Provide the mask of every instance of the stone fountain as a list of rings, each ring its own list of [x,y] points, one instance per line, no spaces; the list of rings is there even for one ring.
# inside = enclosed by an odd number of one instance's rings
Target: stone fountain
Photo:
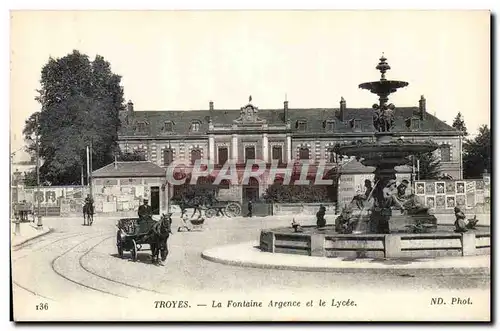
[[[406,81],[386,80],[385,74],[391,68],[383,55],[376,68],[382,73],[379,81],[362,83],[358,86],[379,96],[379,103],[373,105],[373,125],[375,129],[372,141],[360,141],[349,144],[335,146],[335,152],[340,155],[355,156],[363,165],[374,167],[375,185],[365,198],[355,197],[350,205],[356,205],[358,213],[351,212],[352,206],[343,209],[342,214],[336,219],[335,223],[320,227],[312,225],[301,225],[294,221],[290,227],[261,230],[259,248],[265,252],[307,255],[314,256],[368,258],[413,258],[449,256],[481,255],[490,253],[490,230],[488,226],[478,226],[477,230],[460,233],[454,233],[452,224],[438,224],[436,217],[430,214],[428,208],[420,204],[413,194],[402,195],[397,192],[395,167],[407,164],[410,156],[434,151],[438,146],[433,141],[412,141],[404,139],[401,134],[393,131],[395,105],[388,104],[389,95],[408,85]]]
[[[408,82],[386,79],[385,75],[387,71],[391,69],[386,58],[382,56],[379,63],[376,67],[381,73],[380,81],[366,82],[358,86],[379,96],[379,103],[372,106],[374,111],[373,118],[373,125],[375,129],[373,142],[364,142],[360,141],[352,144],[335,146],[335,152],[340,155],[354,156],[365,166],[375,167],[374,176],[375,187],[372,192],[371,203],[366,209],[366,217],[354,216],[355,220],[343,219],[344,222],[356,222],[356,225],[349,227],[357,233],[387,233],[397,231],[410,231],[419,224],[426,225],[427,232],[436,230],[437,220],[433,215],[429,215],[428,209],[423,206],[419,206],[413,195],[408,196],[403,200],[399,200],[396,196],[396,172],[395,167],[410,163],[409,155],[432,152],[438,147],[436,143],[429,141],[411,141],[405,140],[394,132],[394,112],[396,108],[392,103],[388,104],[389,95],[404,87],[408,86]],[[400,215],[393,215],[395,207],[401,211]]]

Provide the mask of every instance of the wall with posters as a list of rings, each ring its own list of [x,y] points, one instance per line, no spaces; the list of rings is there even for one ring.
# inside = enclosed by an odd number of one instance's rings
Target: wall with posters
[[[158,188],[160,197],[160,208],[166,207],[165,195],[161,188],[165,180],[161,178],[110,178],[108,179],[93,179],[93,194],[96,213],[107,213],[136,211],[144,198],[150,199],[152,186]],[[41,187],[38,191],[36,187],[27,187],[19,186],[12,188],[11,196],[13,205],[24,200],[28,203],[31,203],[36,212],[38,207],[37,202],[40,201],[40,214],[43,216],[59,216],[82,215],[82,210],[85,197],[90,193],[89,188],[80,186]]]
[[[32,205],[35,210],[38,210],[38,201],[40,204],[40,214],[43,216],[55,216],[75,214],[81,214],[84,198],[89,193],[89,189],[87,187],[77,186],[59,186],[41,187],[38,189],[35,187],[27,187],[20,186],[16,187],[12,187],[12,203],[14,204],[22,202],[23,200]]]
[[[434,180],[416,181],[414,191],[419,201],[429,207],[437,213],[452,213],[455,206],[479,213],[490,213],[490,185],[489,176],[483,179],[473,180],[452,180],[438,181]]]

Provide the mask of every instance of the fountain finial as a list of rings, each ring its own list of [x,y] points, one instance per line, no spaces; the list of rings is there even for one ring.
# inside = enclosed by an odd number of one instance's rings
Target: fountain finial
[[[376,68],[378,70],[381,72],[381,81],[386,80],[385,75],[386,71],[391,69],[391,68],[387,62],[386,63],[387,58],[385,58],[384,53],[382,53],[382,57],[379,59],[380,61]]]

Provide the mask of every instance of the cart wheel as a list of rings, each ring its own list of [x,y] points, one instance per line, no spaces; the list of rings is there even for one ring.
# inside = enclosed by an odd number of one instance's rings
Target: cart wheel
[[[215,216],[216,214],[216,210],[212,208],[208,209],[207,209],[205,213],[205,215],[207,218],[211,218]]]
[[[132,256],[132,260],[135,261],[137,260],[137,254],[138,256],[136,242],[133,238],[132,240],[132,246],[131,251],[130,251]]]
[[[241,215],[241,207],[238,203],[232,202],[228,204],[225,209],[225,214],[229,216],[230,217],[236,217]]]
[[[123,244],[121,240],[120,232],[118,230],[117,235],[117,246],[118,254],[120,258],[123,258]]]
[[[165,247],[163,250],[162,248],[160,252],[161,256],[161,260],[164,261],[166,260],[168,253],[168,251]]]

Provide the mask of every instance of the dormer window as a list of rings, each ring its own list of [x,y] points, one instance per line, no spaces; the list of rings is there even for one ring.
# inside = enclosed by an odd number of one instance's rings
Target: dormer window
[[[191,124],[191,131],[194,132],[198,132],[200,131],[201,123],[198,121],[193,121]]]
[[[411,117],[406,119],[405,122],[406,127],[411,131],[418,131],[420,128],[420,119],[415,117]]]
[[[298,120],[296,123],[296,127],[297,131],[305,132],[307,128],[307,122],[304,120]]]
[[[416,118],[412,118],[411,121],[411,130],[419,130],[420,128],[420,119]]]
[[[352,128],[354,132],[360,132],[362,131],[361,120],[359,119],[352,119],[349,121],[351,128]]]
[[[333,120],[325,120],[323,126],[326,132],[333,132],[335,129],[335,121]]]
[[[164,124],[163,131],[166,132],[173,132],[173,127],[174,125],[172,121],[168,121],[164,122]]]
[[[137,122],[136,132],[137,131],[139,133],[146,133],[147,131],[147,123],[143,121],[139,121],[141,122]]]

